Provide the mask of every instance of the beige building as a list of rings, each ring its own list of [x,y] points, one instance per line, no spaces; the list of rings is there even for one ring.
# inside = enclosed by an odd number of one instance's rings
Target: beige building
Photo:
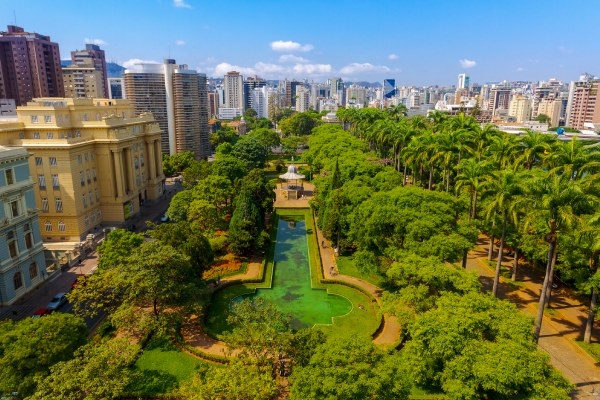
[[[532,100],[522,95],[514,95],[510,101],[508,111],[508,115],[515,118],[515,122],[522,123],[531,119],[531,112]]]
[[[53,98],[38,98],[17,109],[17,118],[0,121],[0,145],[25,147],[31,155],[29,162],[31,176],[35,182],[34,191],[39,214],[42,237],[45,242],[79,242],[104,225],[120,224],[138,212],[143,201],[156,199],[162,195],[164,178],[162,167],[160,139],[161,132],[151,113],[136,115],[128,100]]]
[[[539,100],[538,105],[537,111],[537,115],[545,115],[550,117],[550,126],[554,127],[559,126],[560,119],[561,115],[562,105],[562,101],[558,99],[551,97],[546,97]]]
[[[106,84],[103,83],[102,71],[96,70],[91,60],[85,60],[80,64],[62,68],[65,93],[65,97],[76,98],[102,98]]]

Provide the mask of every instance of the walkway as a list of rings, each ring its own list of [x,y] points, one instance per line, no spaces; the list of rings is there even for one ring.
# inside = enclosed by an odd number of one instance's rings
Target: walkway
[[[317,235],[318,243],[325,241],[326,247],[319,246],[325,278],[346,281],[364,289],[374,297],[380,307],[382,290],[374,285],[351,276],[339,275],[333,249],[330,243],[323,238],[321,231],[317,227]],[[215,355],[226,355],[229,350],[224,342],[216,340],[198,329],[200,325],[197,318],[193,318],[182,327],[182,335],[185,342],[203,352]],[[373,340],[375,344],[382,346],[392,346],[398,343],[400,336],[400,326],[395,316],[384,314],[382,328]],[[312,184],[305,182],[304,184],[306,197],[302,199],[292,200],[285,199],[282,194],[283,189],[278,186],[276,190],[275,208],[308,208],[314,189]],[[223,282],[240,279],[244,280],[258,277],[261,265],[259,262],[250,262],[245,273],[233,275],[220,280]],[[334,274],[330,274],[333,268]]]
[[[573,395],[573,399],[600,399],[600,370],[595,360],[574,343],[575,339],[582,338],[583,334],[582,328],[587,316],[587,305],[580,300],[567,288],[559,287],[553,291],[552,298],[550,302],[552,309],[545,314],[538,346],[549,354],[553,366],[557,369],[571,382],[578,387]],[[532,273],[530,269],[520,264],[517,277],[518,285],[511,284],[509,280],[502,279],[498,289],[500,297],[515,303],[520,310],[535,317],[543,279],[543,272]],[[482,236],[478,242],[478,247],[468,255],[467,269],[475,271],[480,277],[481,282],[486,290],[490,290],[493,282],[495,259],[490,267],[487,258],[489,246],[489,240]],[[512,257],[505,257],[502,264],[511,270],[512,264]],[[600,341],[600,334],[597,326],[592,339],[595,343]]]

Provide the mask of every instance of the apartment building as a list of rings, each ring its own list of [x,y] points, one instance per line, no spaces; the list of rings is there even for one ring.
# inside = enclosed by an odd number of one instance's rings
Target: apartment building
[[[42,236],[45,242],[79,242],[104,225],[120,224],[139,212],[145,201],[159,198],[163,193],[164,178],[160,143],[161,131],[151,113],[136,114],[129,100],[56,98],[38,98],[17,109],[17,118],[0,121],[0,144],[9,147],[23,147],[30,153],[29,166],[34,182],[34,194],[36,207],[39,211]]]

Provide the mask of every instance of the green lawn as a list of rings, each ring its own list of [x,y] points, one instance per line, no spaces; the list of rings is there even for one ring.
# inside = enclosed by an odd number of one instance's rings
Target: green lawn
[[[592,343],[588,344],[586,343],[581,340],[576,340],[575,343],[585,350],[588,354],[594,358],[596,362],[600,362],[600,343]]]
[[[384,278],[375,273],[368,274],[364,274],[358,270],[354,264],[353,257],[351,256],[339,256],[337,260],[337,264],[340,274],[351,276],[355,277],[373,284],[377,286],[381,286],[384,282]]]
[[[205,367],[206,363],[196,358],[182,352],[168,339],[157,339],[150,340],[150,342],[136,363],[136,368],[141,374],[141,378],[128,388],[130,393],[135,395],[150,396],[169,394],[183,382],[191,378],[197,369]]]

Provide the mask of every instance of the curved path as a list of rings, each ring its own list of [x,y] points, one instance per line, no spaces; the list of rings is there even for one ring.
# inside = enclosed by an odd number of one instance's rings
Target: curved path
[[[331,278],[348,282],[360,287],[372,295],[380,307],[382,290],[375,285],[353,277],[339,274],[333,249],[329,242],[323,238],[321,231],[317,228],[318,243],[326,242],[326,247],[319,246],[323,269],[325,278]],[[183,340],[189,345],[203,352],[221,356],[229,354],[229,350],[224,342],[216,340],[200,330],[200,324],[194,316],[181,328]],[[383,314],[383,325],[373,340],[375,344],[382,346],[393,346],[398,343],[400,336],[400,325],[394,316]],[[292,200],[285,199],[282,195],[282,190],[279,186],[276,190],[277,195],[275,204],[275,208],[308,208],[314,187],[309,183],[304,183],[306,197],[302,199]],[[261,262],[249,262],[245,273],[233,275],[220,280],[223,282],[241,279],[249,279],[259,277]]]
[[[572,395],[573,399],[600,399],[600,369],[597,362],[577,345],[574,341],[583,337],[583,328],[587,315],[588,306],[566,287],[561,286],[553,291],[550,303],[551,310],[544,315],[541,334],[538,344],[540,348],[550,356],[552,365],[577,387]],[[543,281],[543,271],[535,272],[525,266],[519,266],[518,275],[518,285],[514,285],[508,280],[502,278],[499,287],[499,297],[511,301],[523,312],[534,317],[537,312],[539,295]],[[467,262],[467,269],[474,271],[480,276],[480,280],[486,290],[490,290],[493,282],[495,258],[491,268],[487,259],[487,255],[489,247],[489,239],[482,236],[479,240],[476,249],[470,252]],[[507,269],[511,270],[513,257],[504,257],[503,264]],[[600,342],[600,333],[597,323],[592,341],[596,343]]]

